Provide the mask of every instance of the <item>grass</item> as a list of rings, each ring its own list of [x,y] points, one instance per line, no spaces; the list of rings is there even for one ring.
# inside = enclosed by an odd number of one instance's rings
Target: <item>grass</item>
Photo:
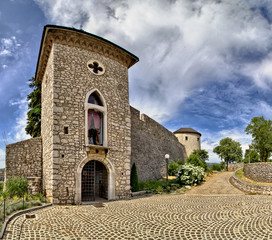
[[[272,183],[258,182],[255,181],[248,178],[244,175],[243,169],[239,169],[241,170],[236,171],[235,176],[243,181],[253,184],[260,185],[266,185],[271,186],[272,184]]]
[[[161,190],[162,189],[166,189],[167,187],[168,186],[170,186],[174,184],[177,184],[176,180],[170,180],[168,181],[168,185],[167,184],[165,181],[157,180],[153,180],[149,181],[141,182],[139,184],[139,191],[144,190],[153,191],[157,189]]]
[[[21,201],[6,200],[5,207],[6,209],[6,213],[5,211],[6,217],[14,212],[21,210],[26,209],[37,206],[41,206],[42,204],[43,203],[39,200],[37,200],[25,201],[23,205],[22,199]],[[0,211],[0,221],[3,221],[4,219],[4,206],[2,205],[1,204]]]

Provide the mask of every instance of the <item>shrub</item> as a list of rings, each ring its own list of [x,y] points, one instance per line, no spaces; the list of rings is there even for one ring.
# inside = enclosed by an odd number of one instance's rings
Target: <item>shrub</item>
[[[225,169],[226,167],[226,165],[224,161],[221,161],[220,165],[221,171]]]
[[[171,187],[169,186],[168,185],[165,189],[166,192],[169,193],[171,192]]]
[[[192,165],[201,167],[205,169],[205,165],[200,159],[197,155],[193,154],[192,154],[187,158],[186,162],[187,164],[191,164]],[[207,165],[206,163],[206,167],[207,169]]]
[[[136,165],[137,164],[133,163],[131,171],[131,176],[130,180],[131,188],[132,192],[137,192],[139,189],[138,178]]]
[[[162,186],[158,186],[156,190],[157,195],[158,194],[162,194],[163,192],[163,187]]]
[[[21,197],[27,192],[28,188],[28,183],[26,179],[18,177],[14,177],[12,178],[7,180],[6,185],[6,190],[9,196],[12,197],[16,196]]]
[[[182,159],[178,159],[177,163],[179,164],[177,165],[183,165],[183,160]]]
[[[225,162],[222,161],[220,164],[213,164],[212,166],[212,170],[217,171],[223,171],[221,170],[225,169]]]
[[[167,184],[165,184],[167,183],[159,180],[148,180],[150,181],[140,182],[139,185],[139,190],[148,190],[152,191],[157,189],[159,186],[164,187],[166,187]]]
[[[171,176],[175,176],[179,168],[179,164],[177,162],[173,162],[171,161],[168,166],[168,174]]]
[[[180,166],[179,170],[177,173],[176,178],[179,184],[184,185],[192,185],[202,183],[200,182],[204,180],[204,168],[190,164],[187,164]]]

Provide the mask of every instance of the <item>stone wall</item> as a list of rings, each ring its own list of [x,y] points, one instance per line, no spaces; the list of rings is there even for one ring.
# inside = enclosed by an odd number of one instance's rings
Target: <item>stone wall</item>
[[[42,141],[40,137],[39,137],[7,145],[6,148],[6,180],[16,176],[27,178],[29,183],[29,194],[36,194],[41,191],[42,164]]]
[[[43,192],[50,201],[52,201],[53,191],[53,121],[54,123],[53,114],[53,89],[54,67],[53,61],[54,59],[54,48],[53,46],[49,54],[47,65],[45,71],[42,82],[42,89],[41,100],[42,104],[41,115],[41,136],[43,140],[43,180],[42,178],[43,186]]]
[[[230,178],[230,182],[231,184],[239,189],[244,192],[248,193],[259,194],[268,195],[272,195],[272,185],[263,185],[253,184],[243,181],[235,176],[235,172],[234,172],[232,177]]]
[[[228,165],[229,172],[230,171],[235,171],[239,169],[244,167],[244,163],[242,162],[240,163],[232,163]]]
[[[140,117],[140,113],[136,108],[130,107],[131,119],[131,164],[136,163],[139,181],[144,181],[154,179],[158,179],[166,175],[166,169],[165,154],[169,153],[170,157],[169,161],[176,161],[181,158],[184,160],[185,158],[185,151],[184,147],[178,140],[174,134],[152,119],[147,116],[143,114]]]
[[[272,162],[260,162],[258,163],[253,163],[245,164],[244,171],[244,175],[248,178],[253,180],[257,182],[263,182],[272,183]]]

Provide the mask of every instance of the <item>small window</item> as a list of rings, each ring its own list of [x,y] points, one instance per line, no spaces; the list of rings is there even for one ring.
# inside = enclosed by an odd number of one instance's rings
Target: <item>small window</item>
[[[188,139],[188,137],[186,135],[185,138],[186,142]]]
[[[68,134],[68,127],[66,127],[68,126],[64,127],[64,134]]]
[[[95,92],[91,94],[88,99],[88,103],[94,104],[96,105],[103,106],[103,105],[99,97],[97,92]]]
[[[197,138],[197,141],[201,140],[199,139],[201,138]]]
[[[92,73],[95,75],[100,75],[104,74],[105,70],[105,68],[102,63],[96,60],[92,59],[93,60],[90,60],[87,62],[87,66],[88,68],[91,72]]]

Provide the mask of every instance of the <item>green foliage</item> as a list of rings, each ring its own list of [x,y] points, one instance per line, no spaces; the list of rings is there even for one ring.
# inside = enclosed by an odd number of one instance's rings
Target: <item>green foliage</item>
[[[168,174],[171,176],[175,176],[179,168],[179,164],[177,162],[173,162],[171,161],[168,166]]]
[[[27,192],[28,188],[28,183],[26,179],[18,177],[14,177],[12,178],[7,180],[6,185],[6,190],[9,197],[15,197],[13,196],[23,197],[26,192]]]
[[[2,199],[6,199],[8,196],[9,195],[7,191],[3,191],[1,194],[1,196],[4,198]]]
[[[41,193],[36,194],[38,195],[31,195],[30,197],[32,200],[36,200],[41,202],[46,203],[47,201],[46,197]]]
[[[203,149],[198,149],[200,150],[195,150],[191,153],[197,155],[199,158],[203,163],[209,160],[209,156],[207,151]]]
[[[30,208],[36,206],[40,206],[43,204],[38,200],[25,201],[24,204],[22,200],[23,199],[18,199],[15,201],[11,199],[7,199],[5,203],[6,212],[5,213],[7,215],[9,215],[16,211],[18,211],[24,209]],[[3,210],[4,205],[1,205],[0,208],[0,220],[1,222],[4,218],[4,208]]]
[[[252,144],[253,148],[258,152],[261,161],[264,162],[268,161],[272,151],[272,121],[270,120],[265,120],[263,116],[261,117],[256,117],[252,118],[250,124],[246,127],[245,131],[247,134],[251,134],[253,139]]]
[[[161,192],[170,192],[171,190],[175,190],[181,186],[178,184],[177,184],[176,180],[169,180],[168,183],[164,181],[160,180],[149,180],[151,181],[140,182],[139,185],[139,190],[145,190],[157,193],[158,191],[157,192],[158,188]]]
[[[177,162],[179,165],[183,165],[183,161],[180,157],[180,160],[179,158]]]
[[[254,150],[247,149],[245,153],[244,163],[250,163],[248,162],[252,163],[261,161],[260,160],[260,157],[258,153]]]
[[[165,189],[166,192],[169,193],[171,192],[171,186],[167,186]]]
[[[187,164],[191,164],[195,166],[199,166],[205,169],[206,171],[207,169],[207,164],[203,163],[197,155],[193,154],[192,154],[187,158],[186,162]]]
[[[213,164],[211,169],[215,171],[220,171],[224,170],[225,166],[225,162],[222,161],[220,164]]]
[[[136,164],[134,163],[133,163],[131,171],[131,175],[130,180],[131,188],[132,192],[137,192],[139,190],[138,179]]]
[[[159,186],[164,187],[168,186],[167,185],[166,182],[165,182],[158,180],[149,180],[151,181],[140,182],[139,185],[139,190],[147,190],[151,191],[156,190]]]
[[[228,138],[221,139],[219,145],[213,149],[213,152],[218,154],[221,159],[225,161],[227,168],[228,171],[228,164],[232,162],[241,162],[242,160],[242,150],[241,145],[239,142],[235,141],[230,138],[226,137]]]
[[[204,165],[200,167],[202,167],[206,170],[204,171],[207,171],[208,167],[207,163],[205,162],[209,160],[209,156],[207,151],[203,149],[198,149],[200,150],[195,150],[191,153],[193,154],[199,157],[199,158],[203,164]]]
[[[31,135],[32,137],[36,137],[40,136],[41,132],[41,82],[37,81],[35,81],[35,78],[32,78],[28,80],[30,82],[28,86],[34,90],[31,93],[27,95],[27,100],[29,101],[28,108],[29,109],[27,113],[27,125],[25,129],[27,133]]]
[[[180,166],[179,170],[176,176],[177,182],[181,185],[189,185],[200,184],[204,179],[204,170],[202,167],[191,165],[193,164],[186,164],[181,166]]]
[[[24,196],[24,200],[27,201],[29,200],[29,196],[28,193],[25,193]]]
[[[163,188],[160,186],[158,186],[156,190],[157,195],[158,194],[162,194],[163,192]]]

